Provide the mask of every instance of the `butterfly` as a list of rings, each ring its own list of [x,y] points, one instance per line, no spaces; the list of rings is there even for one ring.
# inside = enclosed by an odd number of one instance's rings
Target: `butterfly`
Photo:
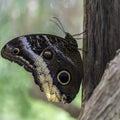
[[[14,62],[24,67],[27,71],[32,73],[35,82],[46,95],[47,99],[52,102],[57,102],[70,103],[75,97],[79,90],[81,81],[82,81],[83,75],[83,66],[81,56],[79,52],[77,43],[74,37],[70,34],[66,32],[65,33],[65,38],[50,34],[35,34],[23,35],[15,38],[11,40],[7,43],[4,46],[1,51],[1,56],[4,58]],[[57,21],[59,21],[58,19],[57,19],[56,17]],[[55,23],[58,24],[57,22]]]

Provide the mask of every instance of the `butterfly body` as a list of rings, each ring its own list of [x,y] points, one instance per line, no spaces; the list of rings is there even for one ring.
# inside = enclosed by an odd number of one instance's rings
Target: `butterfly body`
[[[67,32],[65,38],[49,34],[38,34],[24,35],[16,38],[10,41],[2,48],[1,55],[5,58],[11,61],[13,61],[20,65],[24,66],[25,69],[33,74],[35,82],[35,83],[39,85],[41,90],[45,93],[49,101],[56,102],[62,101],[64,103],[68,103],[72,101],[75,97],[79,90],[80,85],[82,77],[83,77],[83,67],[81,57],[78,48],[76,40],[68,33]]]

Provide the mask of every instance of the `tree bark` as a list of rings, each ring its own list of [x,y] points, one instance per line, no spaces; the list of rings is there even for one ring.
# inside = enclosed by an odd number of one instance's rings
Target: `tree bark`
[[[83,90],[83,103],[84,103],[89,100],[89,99],[93,92],[95,88],[98,84],[100,81],[106,66],[106,65],[115,55],[116,50],[120,48],[120,0],[84,0],[84,28],[86,31],[86,35],[84,35],[83,45],[83,49],[87,50],[88,52],[86,55],[84,52],[83,59],[84,71]]]
[[[105,67],[106,69],[106,64],[110,62],[110,60],[114,58],[116,52],[120,47],[120,0],[84,0],[84,31],[85,29],[86,33],[84,36],[83,45],[83,49],[87,51],[88,52],[83,54],[84,77],[82,84],[83,88],[83,96],[82,100],[83,104],[82,110],[84,110],[79,114],[83,117],[79,120],[113,120],[113,116],[115,117],[114,120],[116,120],[120,119],[120,110],[118,109],[119,103],[120,105],[119,98],[120,100],[119,91],[119,84],[120,74],[118,66],[113,67],[108,73],[111,75],[106,74]],[[102,76],[104,72],[104,77],[102,77]],[[116,118],[115,114],[116,114],[118,118]],[[109,116],[107,119],[107,115]]]
[[[88,101],[85,105],[84,112],[82,116],[83,117],[78,120],[120,120],[120,48],[115,58],[110,62],[105,71],[99,84],[94,91],[92,95]]]

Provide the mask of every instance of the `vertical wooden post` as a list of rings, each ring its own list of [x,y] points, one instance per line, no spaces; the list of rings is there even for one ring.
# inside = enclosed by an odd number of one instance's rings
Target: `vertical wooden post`
[[[89,52],[83,55],[84,72],[83,89],[83,102],[85,102],[89,99],[95,88],[98,84],[100,81],[105,69],[106,65],[115,55],[116,50],[119,48],[120,48],[120,0],[84,0],[84,29],[86,30],[86,34],[84,36],[83,45],[83,49],[87,50]]]

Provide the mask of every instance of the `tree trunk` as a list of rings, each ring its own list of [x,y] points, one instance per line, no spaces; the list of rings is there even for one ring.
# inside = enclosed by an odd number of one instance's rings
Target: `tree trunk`
[[[83,100],[84,102],[88,100],[96,86],[98,85],[99,81],[100,81],[106,66],[106,62],[107,64],[115,55],[116,50],[119,48],[120,48],[120,0],[84,0],[84,14],[85,12],[84,21],[84,28],[86,31],[86,35],[84,36],[83,45],[83,49],[87,50],[89,52],[83,55],[84,59],[83,57],[84,71],[83,90]]]
[[[96,88],[88,101],[85,105],[84,112],[81,119],[79,120],[120,120],[120,49],[119,51],[114,59],[114,60],[111,61],[109,65],[107,65],[107,69],[105,71],[99,84]]]
[[[86,111],[86,108],[89,112],[89,109],[96,110],[97,114],[101,115],[103,114],[104,116],[104,112],[111,112],[111,111],[103,111],[101,110],[106,110],[102,108],[104,107],[105,108],[106,101],[108,101],[112,104],[109,104],[106,109],[111,109],[112,105],[114,105],[115,99],[109,99],[110,97],[109,95],[103,94],[100,93],[104,93],[106,90],[104,85],[109,86],[107,90],[112,91],[109,93],[115,95],[119,92],[119,88],[118,91],[113,87],[112,88],[110,84],[114,84],[113,83],[103,82],[104,81],[110,80],[109,76],[102,78],[103,72],[105,77],[105,75],[104,71],[106,67],[106,65],[110,60],[114,58],[116,52],[120,47],[120,0],[84,0],[84,29],[86,30],[86,34],[84,36],[83,45],[83,49],[89,52],[85,53],[84,52],[83,59],[84,70],[83,91],[83,116],[81,120],[98,120],[98,118],[92,117],[89,118]],[[115,79],[117,84],[118,80],[120,74],[114,73],[115,66],[110,73],[109,71],[110,74],[114,74],[111,79],[113,80]],[[97,84],[102,85],[103,89],[96,88]],[[104,103],[100,103],[99,99],[103,99],[103,101],[105,97],[105,100],[107,100],[102,102]],[[93,92],[97,94],[97,96],[93,97]],[[104,119],[99,119],[102,120],[107,120],[107,118],[102,118]],[[88,119],[83,119],[85,115]],[[95,104],[91,107],[90,107],[93,102]],[[92,116],[95,116],[92,112],[91,113]],[[100,84],[102,83],[99,84],[100,81],[104,83]],[[101,81],[101,78],[105,80]],[[85,106],[89,106],[88,109]],[[92,99],[92,102],[89,101]],[[113,120],[117,120],[119,119],[115,119]],[[112,111],[115,114],[115,110],[114,112]],[[117,105],[117,103],[116,103],[116,107]]]

